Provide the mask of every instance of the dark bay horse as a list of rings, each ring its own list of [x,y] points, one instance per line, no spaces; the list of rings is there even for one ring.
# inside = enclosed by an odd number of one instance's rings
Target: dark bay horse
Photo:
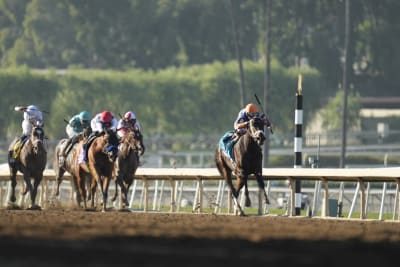
[[[239,193],[243,186],[245,186],[246,205],[247,207],[251,205],[247,184],[248,176],[254,174],[256,178],[259,188],[263,190],[266,204],[269,204],[262,175],[262,152],[261,147],[263,144],[265,139],[264,128],[264,123],[261,118],[256,117],[250,121],[248,128],[245,134],[241,136],[233,148],[234,162],[233,164],[230,159],[221,148],[216,149],[215,159],[218,170],[225,180],[227,184],[240,215],[244,215],[244,212],[238,201]],[[236,188],[233,186],[232,179],[232,172],[237,178]]]
[[[107,200],[108,196],[108,190],[110,182],[113,177],[114,164],[118,154],[118,149],[119,141],[117,136],[115,132],[111,130],[106,130],[103,134],[95,138],[88,148],[88,170],[92,178],[91,187],[91,204],[94,209],[94,197],[96,190],[97,184],[99,184],[102,192],[102,211],[106,211]],[[79,166],[80,170],[82,168],[80,164]],[[78,172],[80,177],[81,172]]]
[[[137,169],[139,165],[139,156],[143,155],[144,152],[143,137],[140,131],[134,130],[130,130],[121,138],[119,148],[117,160],[115,166],[115,194],[111,201],[116,201],[118,193],[118,184],[121,189],[121,199],[122,209],[129,205],[128,204],[127,197],[129,189],[132,183]]]
[[[76,192],[76,198],[78,206],[80,206],[82,201],[82,195],[86,195],[79,191],[82,186],[79,186],[78,183],[77,172],[79,171],[78,164],[76,164],[80,149],[83,144],[79,145],[81,141],[85,141],[87,137],[87,133],[82,133],[76,136],[77,142],[72,147],[65,159],[64,165],[62,167],[60,161],[64,147],[69,139],[64,139],[60,140],[55,149],[54,158],[53,168],[55,172],[56,184],[55,196],[59,196],[59,192],[60,186],[63,180],[63,176],[65,172],[71,173],[73,186]],[[90,178],[87,178],[88,182],[90,182]],[[86,208],[85,203],[84,204],[84,208]],[[84,175],[82,173],[82,178]]]
[[[10,198],[10,203],[15,203],[16,199],[15,192],[15,188],[17,184],[16,175],[18,171],[22,172],[25,183],[23,194],[24,195],[29,191],[30,193],[31,205],[29,209],[41,209],[41,207],[35,204],[38,186],[42,180],[47,161],[47,153],[44,141],[45,137],[43,129],[35,125],[32,129],[30,136],[21,149],[19,156],[16,162],[11,163],[9,162],[10,177],[12,188],[12,192]],[[9,150],[12,150],[17,140],[16,138],[10,145]],[[32,186],[31,179],[33,179],[33,184]],[[14,205],[12,206],[16,207],[18,206]]]

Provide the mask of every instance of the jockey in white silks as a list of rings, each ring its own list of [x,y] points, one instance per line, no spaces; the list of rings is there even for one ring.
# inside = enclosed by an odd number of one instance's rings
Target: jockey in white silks
[[[22,129],[22,136],[15,143],[13,148],[9,152],[9,162],[14,163],[16,159],[19,155],[19,152],[24,144],[28,137],[31,133],[33,126],[43,127],[43,117],[42,112],[37,106],[33,105],[26,106],[28,107],[22,106],[17,106],[13,109],[16,111],[20,111],[24,112],[23,114]]]

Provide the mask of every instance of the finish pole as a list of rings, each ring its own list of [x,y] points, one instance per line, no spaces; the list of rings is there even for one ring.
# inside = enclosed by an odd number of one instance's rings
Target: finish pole
[[[296,99],[295,122],[295,126],[294,149],[294,157],[295,155],[294,164],[294,168],[302,168],[302,135],[303,113],[303,106],[302,83],[302,77],[300,73],[298,76],[298,88],[296,94]],[[295,202],[294,200],[295,208],[295,214],[296,216],[300,215],[301,209],[301,181],[297,179],[295,181]]]

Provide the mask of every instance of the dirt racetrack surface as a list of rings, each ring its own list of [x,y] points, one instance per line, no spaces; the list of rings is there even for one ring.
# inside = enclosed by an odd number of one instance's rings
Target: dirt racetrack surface
[[[110,211],[106,213],[64,210],[49,210],[35,211],[2,209],[0,213],[0,266],[134,266],[230,266],[234,265],[253,266],[290,266],[294,264],[304,266],[397,266],[400,252],[400,222],[383,221],[307,218],[302,217],[258,216],[239,217],[230,215],[163,213],[126,212]]]

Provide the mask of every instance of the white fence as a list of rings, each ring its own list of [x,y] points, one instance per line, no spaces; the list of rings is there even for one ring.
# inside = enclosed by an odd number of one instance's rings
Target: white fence
[[[364,168],[342,169],[318,168],[320,169],[298,168],[294,169],[284,168],[263,169],[263,176],[266,181],[282,180],[288,181],[289,189],[288,215],[295,216],[295,207],[299,207],[301,200],[301,195],[295,194],[294,185],[295,180],[308,181],[317,181],[314,193],[315,196],[319,195],[319,188],[322,189],[322,201],[321,217],[329,216],[329,182],[356,182],[357,185],[351,207],[350,212],[352,212],[357,198],[359,199],[360,207],[360,218],[365,220],[367,212],[367,197],[369,193],[369,184],[377,182],[385,185],[390,182],[396,184],[393,213],[394,219],[399,212],[399,198],[400,168]],[[155,197],[154,194],[162,194],[165,182],[169,183],[170,203],[172,212],[177,211],[177,206],[176,201],[180,197],[176,195],[183,191],[178,189],[183,185],[182,181],[191,181],[196,184],[195,197],[193,204],[200,213],[203,209],[205,188],[203,186],[205,182],[214,181],[217,189],[215,200],[217,204],[216,211],[221,204],[222,196],[226,189],[221,177],[215,168],[138,168],[136,175],[136,179],[142,181],[142,198],[144,211],[149,211],[149,181],[158,181],[153,184],[153,208],[159,196]],[[39,196],[39,201],[44,201],[49,198],[51,191],[51,185],[54,185],[54,174],[53,170],[45,170],[44,177]],[[10,179],[7,170],[0,172],[0,183],[4,185]],[[0,199],[6,199],[9,192],[10,185],[0,189]],[[382,193],[382,198],[384,198],[386,193],[386,187],[384,187]],[[67,180],[71,178],[67,173],[63,179]],[[132,200],[136,191],[131,191],[131,200]],[[232,210],[228,200],[228,213]],[[259,212],[261,212],[262,204],[259,200]],[[22,180],[22,176],[18,174],[18,179]],[[317,202],[315,197],[312,205]],[[254,181],[254,176],[249,178]],[[267,186],[269,192],[271,188]],[[138,184],[134,183],[134,187]]]

